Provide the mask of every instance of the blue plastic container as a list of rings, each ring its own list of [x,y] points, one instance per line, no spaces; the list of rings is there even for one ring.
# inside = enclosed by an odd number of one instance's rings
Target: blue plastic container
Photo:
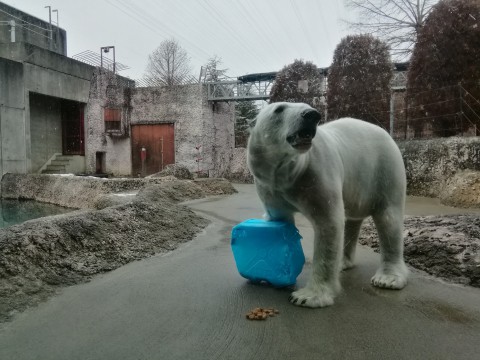
[[[296,279],[301,272],[305,261],[304,255],[300,240],[302,239],[296,227],[291,223],[276,221],[266,221],[258,219],[249,219],[233,227],[232,232],[231,244],[238,271],[241,276],[254,282],[266,281],[276,287],[282,287],[295,284]]]

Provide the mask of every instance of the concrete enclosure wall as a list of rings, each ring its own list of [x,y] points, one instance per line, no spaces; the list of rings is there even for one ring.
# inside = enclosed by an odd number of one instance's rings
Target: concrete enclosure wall
[[[24,73],[22,64],[11,60],[0,58],[0,154],[1,158],[0,165],[0,171],[2,175],[7,172],[18,173],[26,173],[26,155],[25,122],[25,105]]]
[[[454,137],[450,138],[441,138],[426,140],[414,140],[397,142],[402,153],[407,173],[408,194],[413,195],[435,197],[439,197],[440,193],[448,180],[458,173],[466,170],[475,171],[480,171],[480,139],[476,137]]]
[[[409,195],[433,197],[440,197],[444,203],[454,204],[451,199],[447,199],[445,194],[449,194],[453,191],[448,187],[457,186],[462,182],[456,181],[450,181],[456,176],[463,173],[469,178],[474,177],[476,182],[480,182],[480,145],[480,138],[474,137],[453,137],[424,140],[410,140],[397,142],[403,157],[406,169],[407,179],[407,191]],[[234,153],[228,178],[234,181],[247,182],[252,182],[253,180],[246,163],[246,148],[237,148]],[[468,206],[480,205],[480,198],[475,200]],[[466,186],[474,181],[464,181]]]

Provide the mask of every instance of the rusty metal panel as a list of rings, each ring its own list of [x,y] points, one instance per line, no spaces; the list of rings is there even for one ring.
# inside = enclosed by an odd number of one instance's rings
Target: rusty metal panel
[[[133,125],[131,137],[132,139],[132,176],[144,175],[143,176],[154,174],[162,170],[166,165],[175,163],[174,127],[174,123],[167,123],[163,124],[141,125]],[[142,164],[142,148],[146,149],[144,164]]]

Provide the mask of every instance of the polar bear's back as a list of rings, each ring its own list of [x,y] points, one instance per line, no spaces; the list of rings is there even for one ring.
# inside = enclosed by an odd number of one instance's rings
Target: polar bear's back
[[[390,138],[389,134],[381,127],[371,123],[361,120],[353,118],[347,117],[345,118],[341,118],[324,124],[320,126],[321,129],[332,133],[343,134],[350,137],[349,134],[354,133],[362,137],[366,137],[371,139],[373,137],[385,138]]]
[[[344,195],[356,203],[368,203],[375,198],[396,197],[398,202],[402,202],[405,196],[406,180],[404,164],[399,148],[391,137],[384,129],[367,122],[351,118],[343,118],[319,126],[318,134],[325,146],[330,149],[324,151],[333,151],[341,156],[343,167],[343,185]]]
[[[375,153],[387,151],[386,155],[390,155],[394,158],[401,159],[401,154],[396,144],[389,134],[382,128],[368,122],[352,118],[343,118],[324,124],[319,127],[319,133],[333,141],[338,146],[340,151],[344,148],[348,153],[355,149],[366,156],[370,156],[371,162],[376,158]]]

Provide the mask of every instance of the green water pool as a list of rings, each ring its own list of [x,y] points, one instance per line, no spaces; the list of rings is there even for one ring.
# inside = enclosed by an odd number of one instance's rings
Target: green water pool
[[[25,221],[37,218],[70,212],[75,209],[72,209],[50,204],[27,200],[10,200],[2,199],[0,202],[0,228],[4,228],[13,225],[21,223]]]

